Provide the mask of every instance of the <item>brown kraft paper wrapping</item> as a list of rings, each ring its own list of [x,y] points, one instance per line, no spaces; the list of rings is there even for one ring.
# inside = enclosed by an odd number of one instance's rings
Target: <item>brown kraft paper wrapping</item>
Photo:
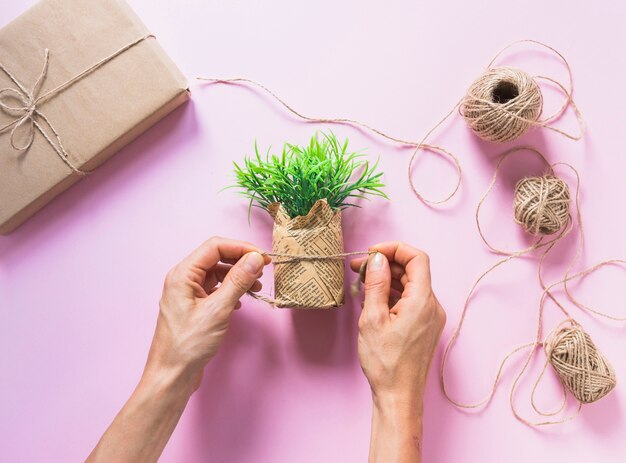
[[[123,0],[43,0],[0,30],[0,63],[22,85],[24,92],[4,71],[0,72],[0,104],[23,109],[15,111],[0,108],[0,128],[14,122],[30,110],[34,110],[12,134],[13,126],[0,133],[0,234],[9,233],[57,195],[78,181],[82,176],[73,171],[68,162],[81,172],[93,170],[131,140],[188,99],[189,95],[187,81],[140,20]],[[50,97],[37,102],[37,98],[77,77],[97,63],[135,42],[132,46]],[[27,143],[32,132],[32,145],[26,150],[15,150],[12,143],[19,147]],[[66,161],[61,157],[55,131],[67,154]],[[47,72],[43,73],[46,48],[50,51]],[[36,88],[36,81],[42,76],[40,88]],[[21,97],[30,93],[33,100]],[[56,151],[46,136],[57,146]]]
[[[342,259],[303,260],[275,257],[274,281],[275,298],[278,302],[277,307],[300,308],[316,308],[325,309],[342,306],[344,302],[344,263]],[[274,216],[273,240],[272,249],[274,253],[294,255],[334,255],[343,253],[343,241],[341,223],[341,212],[330,207],[325,200],[318,200],[306,216],[299,216],[291,219],[279,204],[270,205],[270,213]]]

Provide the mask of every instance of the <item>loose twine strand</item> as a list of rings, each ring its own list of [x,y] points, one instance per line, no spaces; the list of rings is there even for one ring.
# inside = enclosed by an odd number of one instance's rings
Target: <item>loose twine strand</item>
[[[580,258],[584,244],[583,224],[579,198],[580,178],[576,169],[571,165],[561,162],[550,165],[546,158],[537,150],[527,147],[515,147],[504,152],[497,163],[493,178],[477,207],[475,218],[480,237],[491,251],[504,257],[481,274],[472,286],[465,301],[459,321],[445,348],[440,369],[440,382],[445,397],[455,406],[466,409],[476,409],[489,403],[497,389],[506,363],[517,353],[530,349],[523,365],[512,385],[509,398],[511,410],[518,420],[530,426],[540,426],[563,423],[576,417],[580,411],[583,403],[593,402],[608,393],[615,386],[615,376],[611,367],[561,302],[552,293],[553,288],[563,284],[568,301],[578,308],[612,320],[626,320],[626,317],[616,317],[584,305],[574,298],[567,286],[567,282],[587,276],[607,265],[626,264],[626,260],[618,259],[605,260],[572,275],[572,270]],[[452,398],[446,386],[445,373],[450,353],[460,334],[467,315],[470,301],[479,283],[492,271],[513,259],[543,248],[538,265],[538,278],[543,291],[539,303],[536,335],[532,342],[519,346],[508,353],[500,363],[488,394],[484,399],[474,403],[465,403]],[[499,249],[491,244],[483,232],[480,221],[480,209],[496,182],[502,164],[510,155],[520,151],[529,151],[540,157],[548,167],[548,176],[534,177],[540,187],[522,190],[522,198],[516,197],[515,202],[517,207],[523,206],[543,212],[553,206],[559,210],[559,214],[552,216],[556,221],[555,227],[560,230],[555,238],[545,241],[542,235],[528,248],[512,251]],[[540,188],[555,184],[542,182],[546,178],[555,178],[553,168],[560,165],[567,167],[574,173],[576,180],[575,198],[576,220],[578,227],[578,246],[563,278],[549,285],[545,283],[542,270],[546,258],[553,247],[573,230],[574,224],[568,208],[567,215],[561,215],[563,186],[559,185],[547,193]],[[515,404],[515,396],[518,385],[527,370],[537,348],[542,346],[546,354],[546,361],[531,391],[531,405],[535,412],[544,417],[555,416],[564,410],[567,398],[566,389],[570,390],[579,403],[576,412],[557,420],[531,421],[520,415]],[[549,363],[553,366],[563,386],[563,401],[556,411],[545,411],[538,407],[535,399],[537,390]],[[545,300],[551,299],[567,318],[541,342]],[[542,204],[529,203],[525,195],[535,193],[535,200]],[[535,230],[532,226],[534,219],[521,223],[526,229]],[[565,354],[566,361],[557,356]],[[516,213],[516,221],[520,223],[519,217]],[[527,213],[521,217],[529,217]],[[599,366],[601,371],[595,371]]]
[[[66,89],[126,51],[154,35],[148,34],[133,41],[92,65],[67,81],[40,95],[41,89],[48,73],[50,49],[44,49],[44,62],[42,68],[31,90],[30,90],[13,75],[4,64],[0,62],[0,68],[17,87],[7,87],[0,89],[0,110],[9,115],[16,118],[0,128],[0,134],[10,130],[10,144],[13,149],[20,152],[26,151],[33,145],[36,129],[40,133],[60,158],[75,174],[84,175],[91,172],[81,170],[72,162],[59,134],[46,115],[39,110],[40,105],[58,95]],[[18,134],[21,127],[25,127],[27,131],[27,137],[25,142],[20,145],[17,141]],[[12,106],[8,100],[18,101],[18,106]]]
[[[263,252],[262,255],[274,258],[279,258],[279,260],[273,260],[274,265],[289,264],[304,262],[311,262],[325,260],[343,260],[349,257],[363,255],[375,254],[375,251],[355,251],[353,252],[325,255],[305,255],[285,253]],[[284,297],[279,299],[275,299],[269,296],[248,291],[247,294],[256,299],[267,303],[274,307],[296,305],[300,306],[299,302],[288,297]],[[355,287],[358,294],[360,279],[357,279],[350,288],[354,295]],[[363,277],[360,271],[360,277]]]
[[[459,190],[462,178],[462,171],[458,157],[454,154],[442,147],[425,143],[428,138],[458,109],[468,100],[468,94],[461,98],[445,116],[431,128],[419,142],[402,139],[390,135],[361,121],[347,118],[310,117],[298,111],[266,86],[254,80],[242,77],[226,78],[213,78],[197,77],[197,79],[211,83],[236,84],[240,83],[249,84],[263,90],[291,113],[302,120],[315,123],[346,124],[364,129],[391,141],[414,148],[408,164],[407,175],[410,187],[414,195],[423,203],[437,205],[448,202]],[[474,95],[471,99],[487,108],[474,119],[465,118],[473,129],[481,125],[491,127],[501,134],[508,134],[505,138],[509,138],[520,127],[539,126],[547,128],[574,140],[580,139],[584,132],[584,123],[581,113],[572,98],[573,82],[571,67],[562,54],[550,46],[538,41],[527,39],[511,43],[499,51],[487,66],[487,73],[493,71],[492,66],[505,51],[521,43],[535,44],[554,52],[563,62],[568,72],[569,82],[568,88],[550,77],[538,76],[533,77],[550,82],[563,92],[566,98],[562,106],[552,115],[542,120],[538,119],[540,111],[533,117],[525,117],[529,95],[523,94],[504,104],[496,104],[489,98]],[[454,164],[457,179],[451,192],[440,200],[429,199],[419,192],[412,175],[414,162],[420,150],[432,151],[449,157]],[[580,126],[580,135],[572,135],[547,124],[559,117],[568,107],[572,107]],[[522,71],[509,68],[498,68],[513,72],[513,81],[525,78],[526,74]],[[490,81],[492,85],[501,80],[503,76],[497,73]],[[540,107],[542,102],[541,95],[539,91]],[[501,141],[503,136],[495,137]],[[536,98],[536,94],[531,100]]]
[[[413,158],[419,148],[441,153],[451,158],[455,166],[457,174],[457,180],[453,191],[445,198],[441,200],[429,200],[419,193],[415,187],[410,173],[411,165],[409,168],[409,183],[414,194],[423,202],[433,204],[438,204],[445,203],[454,196],[460,187],[462,175],[462,170],[458,158],[452,153],[441,147],[423,143],[426,137],[419,143],[412,141],[406,140],[392,136],[380,130],[360,121],[346,118],[324,118],[307,116],[296,110],[284,100],[266,86],[258,82],[251,79],[239,77],[231,78],[211,78],[197,77],[197,80],[206,81],[212,83],[234,84],[239,83],[246,83],[260,88],[272,97],[291,113],[297,117],[308,122],[317,123],[342,124],[346,124],[364,129],[379,135],[384,138],[397,143],[404,145],[416,147]]]

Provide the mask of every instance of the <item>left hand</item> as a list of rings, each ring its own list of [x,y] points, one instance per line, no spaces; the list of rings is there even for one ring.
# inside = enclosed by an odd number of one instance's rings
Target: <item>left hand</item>
[[[154,375],[171,374],[184,380],[191,393],[199,387],[204,366],[216,353],[224,338],[233,311],[241,306],[239,300],[248,290],[257,291],[261,289],[260,279],[264,265],[270,263],[270,258],[262,255],[262,250],[249,243],[216,237],[208,240],[169,272],[165,280],[157,324],[144,375]]]

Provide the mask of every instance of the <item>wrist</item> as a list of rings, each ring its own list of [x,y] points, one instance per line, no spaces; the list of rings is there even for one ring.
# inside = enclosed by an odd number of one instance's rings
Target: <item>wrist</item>
[[[412,421],[422,416],[423,412],[423,393],[420,391],[402,392],[396,391],[392,392],[378,393],[373,391],[372,396],[374,413],[383,418],[395,421]]]
[[[391,461],[398,462],[421,462],[422,422],[422,394],[395,393],[373,395],[372,432],[369,459],[370,463],[383,463]]]
[[[180,367],[160,367],[152,365],[147,365],[141,378],[138,388],[163,394],[169,397],[188,399],[198,387],[202,376],[202,369],[196,369]]]

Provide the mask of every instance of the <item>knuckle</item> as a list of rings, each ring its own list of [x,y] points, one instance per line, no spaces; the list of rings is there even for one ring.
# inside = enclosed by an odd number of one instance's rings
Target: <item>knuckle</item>
[[[405,285],[404,287],[405,291],[410,292],[408,293],[419,295],[417,296],[425,297],[423,292],[424,291],[423,286],[413,281],[408,281]]]
[[[366,318],[364,313],[362,313],[358,321],[358,328],[360,332],[367,330],[368,326],[368,321]]]
[[[421,250],[418,250],[416,254],[416,256],[424,265],[429,266],[430,264],[430,256],[425,252]]]
[[[165,287],[167,288],[172,286],[177,282],[178,278],[178,268],[179,267],[175,266],[168,271],[165,277],[164,284]]]
[[[214,235],[207,239],[207,244],[212,245],[217,245],[222,239],[222,238],[216,235]]]
[[[436,298],[432,292],[431,290],[429,294],[427,297],[426,301],[426,305],[429,310],[433,315],[438,316],[439,306],[439,304]]]
[[[369,327],[370,326],[374,326],[378,325],[381,321],[382,317],[380,316],[376,313],[368,313],[367,318]]]
[[[447,319],[447,315],[445,311],[442,306],[438,303],[437,310],[437,315],[440,323],[442,327],[445,326]]]
[[[405,286],[405,290],[411,294],[414,295],[416,303],[421,307],[428,312],[434,311],[437,301],[430,287],[426,285],[420,283],[414,282],[408,282]]]
[[[366,328],[372,328],[378,326],[383,323],[385,317],[383,312],[376,307],[374,307],[370,304],[365,304],[365,308],[361,315],[360,320],[362,320]]]

